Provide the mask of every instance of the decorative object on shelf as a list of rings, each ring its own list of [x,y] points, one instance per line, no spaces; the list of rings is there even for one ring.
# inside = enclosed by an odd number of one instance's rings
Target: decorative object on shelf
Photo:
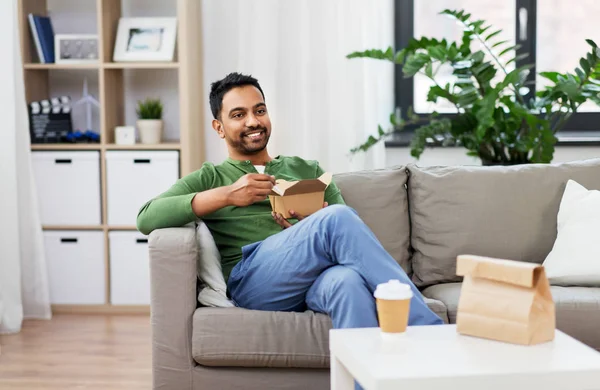
[[[131,145],[135,144],[135,126],[116,126],[115,129],[115,143],[119,145]]]
[[[73,64],[78,63],[90,63],[98,62],[98,36],[93,34],[56,34],[54,38],[55,56],[55,63],[69,63]]]
[[[84,132],[78,131],[72,133],[68,139],[69,142],[99,142],[100,139],[98,131],[92,131],[92,105],[99,109],[100,105],[98,100],[93,97],[88,91],[88,80],[85,76],[83,87],[82,98],[77,101],[73,104],[74,108],[85,104],[86,112],[86,128]]]
[[[99,134],[89,131],[82,132],[78,130],[71,132],[69,132],[65,138],[65,141],[71,143],[97,143],[100,141]]]
[[[156,144],[160,143],[162,138],[163,124],[162,116],[163,110],[162,102],[158,99],[152,99],[148,98],[144,101],[138,101],[138,106],[136,110],[138,118],[136,123],[140,137],[140,142],[143,144]]]
[[[61,97],[30,102],[28,106],[29,114],[30,132],[31,144],[44,143],[60,143],[66,141],[68,134],[72,132],[71,104],[69,96],[59,96]]]
[[[592,40],[585,40],[591,47],[572,73],[542,72],[538,74],[550,82],[532,98],[528,98],[530,80],[528,76],[533,65],[515,67],[515,62],[527,59],[527,54],[514,55],[519,46],[510,46],[498,37],[502,30],[495,30],[483,20],[472,21],[470,14],[463,11],[443,10],[441,14],[451,17],[464,27],[461,41],[454,42],[425,37],[411,40],[406,47],[396,52],[391,47],[384,51],[378,49],[351,53],[346,58],[369,58],[388,61],[400,65],[406,79],[420,73],[432,81],[427,100],[435,103],[439,98],[448,101],[456,108],[457,114],[440,116],[435,112],[430,115],[417,115],[409,111],[406,118],[396,114],[389,116],[392,128],[386,132],[380,125],[376,136],[370,136],[366,142],[350,151],[354,153],[368,150],[372,145],[405,128],[417,127],[411,143],[411,156],[419,158],[427,146],[461,145],[468,150],[467,155],[479,157],[484,165],[509,165],[529,163],[548,163],[552,161],[557,140],[556,134],[583,103],[589,100],[600,105],[600,50]],[[452,67],[453,81],[441,86],[436,76],[441,67]]]
[[[55,63],[54,35],[54,32],[51,20],[49,17],[30,13],[28,16],[28,20],[32,38],[38,57],[40,63]]]
[[[173,17],[158,17],[156,18],[120,18],[118,28],[113,56],[113,61],[117,62],[134,61],[139,62],[150,61],[173,61],[177,31],[177,19]]]

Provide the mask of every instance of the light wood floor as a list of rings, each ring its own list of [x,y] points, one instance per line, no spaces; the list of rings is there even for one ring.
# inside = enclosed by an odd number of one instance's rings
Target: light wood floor
[[[32,320],[25,321],[21,333],[14,335],[0,335],[0,390],[39,390],[78,389],[101,390],[124,390],[151,389],[151,339],[150,318],[146,315],[129,316],[121,315],[55,315],[53,319],[48,321]]]

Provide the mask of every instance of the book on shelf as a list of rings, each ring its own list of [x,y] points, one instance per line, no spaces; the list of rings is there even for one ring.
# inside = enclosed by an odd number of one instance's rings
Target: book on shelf
[[[54,34],[52,23],[50,17],[37,15],[30,13],[28,15],[28,19],[33,41],[40,63],[55,63]]]

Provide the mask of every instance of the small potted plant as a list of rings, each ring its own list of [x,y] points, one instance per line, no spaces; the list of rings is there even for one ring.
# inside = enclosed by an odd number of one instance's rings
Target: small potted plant
[[[136,111],[138,119],[136,123],[140,136],[140,142],[143,144],[157,144],[161,142],[163,129],[163,122],[162,118],[163,108],[162,102],[158,99],[147,98],[145,101],[138,101],[138,105]]]

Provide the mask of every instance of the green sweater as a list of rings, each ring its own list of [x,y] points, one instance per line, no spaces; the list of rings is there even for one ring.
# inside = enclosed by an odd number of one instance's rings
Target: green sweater
[[[257,173],[255,167],[248,161],[238,161],[229,158],[220,164],[204,163],[200,169],[178,180],[170,189],[149,201],[140,209],[137,219],[137,227],[140,232],[147,235],[156,229],[182,226],[198,219],[192,209],[191,202],[196,193],[223,186],[231,185],[244,175],[250,173]],[[271,213],[272,209],[268,199],[245,207],[229,206],[216,211],[201,218],[210,230],[221,255],[222,269],[226,281],[232,269],[242,258],[241,247],[265,239],[283,230],[273,219]],[[284,157],[280,156],[265,164],[265,174],[273,175],[276,179],[295,180],[317,178],[325,172],[317,162],[304,160],[298,157]],[[325,201],[330,204],[345,204],[337,185],[332,182],[328,187],[325,194]],[[291,219],[291,223],[298,222]]]

